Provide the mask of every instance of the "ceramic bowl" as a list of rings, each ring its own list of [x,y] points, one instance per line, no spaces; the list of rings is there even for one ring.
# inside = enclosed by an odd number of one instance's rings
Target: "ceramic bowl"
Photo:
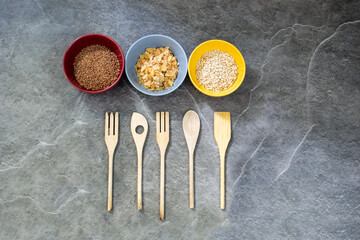
[[[245,76],[246,68],[244,59],[242,55],[238,49],[233,45],[225,41],[221,40],[211,40],[204,42],[195,48],[191,55],[189,59],[188,67],[188,71],[190,79],[194,86],[201,92],[209,96],[216,97],[220,97],[225,96],[235,91],[242,83]],[[238,76],[233,85],[229,88],[219,92],[211,91],[207,89],[200,85],[196,76],[196,64],[203,54],[211,50],[215,50],[215,48],[228,53],[234,58],[236,63],[238,66],[239,72]]]
[[[99,34],[88,34],[80,37],[74,40],[69,46],[66,51],[64,55],[63,62],[63,67],[64,73],[69,82],[76,88],[81,91],[89,93],[101,93],[109,90],[115,86],[119,82],[124,70],[124,56],[122,51],[120,47],[114,40],[107,36]],[[79,84],[74,75],[74,69],[73,65],[75,58],[83,48],[91,45],[95,45],[95,44],[104,46],[111,50],[111,51],[115,53],[119,61],[120,67],[120,71],[118,76],[115,82],[111,85],[104,89],[98,90],[88,90],[84,88]]]
[[[153,96],[160,96],[168,94],[176,90],[183,82],[186,76],[187,72],[187,57],[185,52],[179,43],[178,43],[173,39],[167,36],[163,35],[159,35],[150,35],[143,37],[138,40],[131,46],[126,55],[125,66],[125,71],[128,79],[133,86],[139,91],[145,94]],[[174,55],[176,57],[179,64],[179,71],[177,77],[174,81],[173,86],[163,90],[159,91],[153,91],[145,88],[143,84],[139,84],[139,80],[136,73],[135,66],[140,55],[144,53],[147,48],[157,48],[160,47],[169,47],[169,49]]]

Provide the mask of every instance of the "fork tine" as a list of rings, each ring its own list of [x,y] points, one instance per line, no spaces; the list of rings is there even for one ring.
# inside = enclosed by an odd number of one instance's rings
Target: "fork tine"
[[[109,125],[108,112],[105,112],[105,135],[106,137],[109,133]]]
[[[111,111],[110,116],[110,135],[113,135],[114,133],[114,115]]]
[[[169,112],[165,112],[165,133],[167,131],[169,134]]]
[[[156,112],[156,132],[159,133],[160,131],[160,112]]]
[[[165,132],[165,116],[164,112],[161,112],[161,119],[160,124],[161,128],[161,132]]]
[[[119,126],[119,114],[117,111],[115,114],[115,136],[118,136]]]

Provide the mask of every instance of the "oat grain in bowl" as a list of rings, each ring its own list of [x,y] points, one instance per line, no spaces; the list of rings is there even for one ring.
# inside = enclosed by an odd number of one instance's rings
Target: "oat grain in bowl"
[[[106,47],[98,45],[91,45],[81,50],[79,54],[75,57],[74,66],[74,74],[76,79],[81,86],[89,90],[101,90],[106,88],[114,83],[118,77],[120,70],[120,66],[119,61],[115,53]]]
[[[176,58],[173,54],[169,49],[169,47],[162,47],[158,48],[147,48],[145,52],[139,56],[135,69],[139,80],[139,84],[143,84],[148,89],[154,91],[158,91],[169,88],[173,83],[177,76],[178,72],[179,64]]]
[[[238,76],[239,72],[238,67],[236,63],[234,58],[229,54],[225,52],[218,49],[214,49],[207,52],[201,56],[196,65],[196,77],[200,85],[209,90],[217,92],[222,91],[231,87],[234,83]]]

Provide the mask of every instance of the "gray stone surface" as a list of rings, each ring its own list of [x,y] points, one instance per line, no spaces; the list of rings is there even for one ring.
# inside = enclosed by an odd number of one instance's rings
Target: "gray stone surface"
[[[360,239],[360,107],[360,1],[249,1],[124,1],[118,2],[88,1],[4,1],[0,1],[0,130],[0,239]],[[67,82],[62,69],[62,59],[66,48],[76,37],[93,32],[105,34],[115,39],[126,53],[133,42],[145,35],[157,33],[171,36],[183,46],[188,56],[197,45],[206,40],[217,38],[231,42],[243,53],[247,67],[246,77],[241,87],[231,95],[221,98],[208,97],[195,90],[188,77],[178,90],[165,97],[150,97],[137,92],[128,82],[125,75],[114,89],[98,96],[81,93]],[[231,111],[233,135],[227,154],[226,211],[219,210],[219,162],[217,149],[213,136],[213,111]],[[171,139],[167,154],[166,169],[166,222],[158,220],[159,170],[159,153],[155,138],[155,111],[168,110],[171,116]],[[201,133],[195,157],[196,207],[193,211],[188,208],[188,166],[186,145],[181,126],[184,113],[192,108],[199,113],[202,122]],[[115,154],[114,183],[114,210],[109,214],[106,209],[107,173],[107,150],[103,139],[104,111],[119,111],[121,120],[119,144]],[[144,153],[144,210],[139,213],[136,207],[136,152],[129,128],[132,111],[144,114],[149,122],[149,134]]]

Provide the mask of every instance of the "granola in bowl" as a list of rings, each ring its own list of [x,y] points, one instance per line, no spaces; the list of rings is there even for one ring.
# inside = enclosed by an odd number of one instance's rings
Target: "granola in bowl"
[[[169,88],[171,86],[173,86],[174,81],[176,78],[179,71],[179,64],[177,59],[169,49],[169,47],[161,47],[157,48],[147,48],[145,52],[140,55],[135,66],[136,73],[139,80],[139,84],[143,84],[147,89],[154,91],[158,91]]]

